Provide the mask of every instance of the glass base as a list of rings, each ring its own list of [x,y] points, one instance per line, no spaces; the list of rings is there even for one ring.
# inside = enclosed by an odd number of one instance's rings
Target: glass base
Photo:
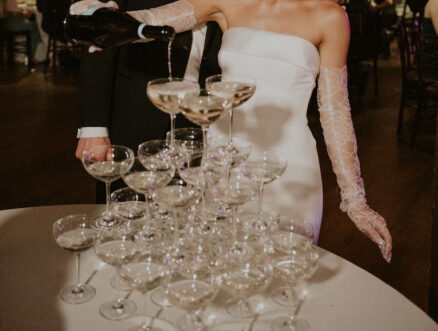
[[[280,213],[269,213],[263,212],[261,215],[257,214],[244,214],[238,217],[239,222],[241,223],[244,228],[246,232],[256,235],[266,235],[270,230],[275,229],[279,222],[280,218]]]
[[[131,291],[131,289],[127,283],[117,274],[116,274],[112,276],[109,283],[112,288],[118,291]]]
[[[256,309],[252,306],[248,300],[243,300],[232,298],[225,303],[225,308],[226,310],[231,316],[242,319],[249,318],[255,316],[257,312]]]
[[[274,319],[271,324],[271,330],[274,331],[301,331],[310,330],[309,326],[306,322],[302,320],[294,319],[293,320],[287,317],[279,317],[275,319]]]
[[[194,314],[186,313],[179,317],[176,322],[178,327],[182,330],[187,331],[202,331],[206,328],[205,327],[204,319],[202,314]]]
[[[159,287],[161,288],[156,289],[151,295],[151,301],[156,305],[160,307],[172,307],[172,305],[165,294],[163,288]]]
[[[114,300],[103,303],[100,307],[99,311],[102,316],[103,317],[109,320],[117,321],[126,319],[130,317],[134,314],[137,309],[136,305],[133,301],[129,300],[120,299],[118,300]]]
[[[296,291],[292,290],[288,287],[287,286],[283,286],[274,290],[271,295],[272,300],[279,305],[289,307],[297,305],[300,301],[300,298],[297,296]]]
[[[248,243],[237,241],[231,243],[231,246],[227,249],[226,254],[229,255],[229,258],[234,260],[239,264],[251,260],[255,253],[255,249],[252,246],[247,244]]]
[[[148,325],[149,321],[146,322],[146,324],[142,324],[134,327],[129,328],[127,331],[165,331],[168,330],[154,325],[159,325],[161,321],[162,322],[166,322],[163,320],[153,318],[152,325]]]
[[[91,300],[95,296],[96,292],[95,288],[89,285],[84,285],[75,285],[69,286],[61,290],[59,294],[60,299],[67,303],[72,304],[79,304],[87,302]]]
[[[118,217],[113,214],[109,213],[102,213],[104,214],[98,216],[93,219],[91,223],[91,227],[98,230],[111,228],[112,227],[118,224],[119,224],[120,220]]]

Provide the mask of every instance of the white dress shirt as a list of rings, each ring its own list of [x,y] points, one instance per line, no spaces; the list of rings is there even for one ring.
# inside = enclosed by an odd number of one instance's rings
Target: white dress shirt
[[[205,40],[207,27],[205,24],[193,30],[193,34],[192,43],[191,49],[185,73],[184,78],[193,80],[198,81],[199,72],[201,63]],[[108,128],[104,127],[83,127],[78,129],[77,138],[85,138],[104,137],[108,137]]]

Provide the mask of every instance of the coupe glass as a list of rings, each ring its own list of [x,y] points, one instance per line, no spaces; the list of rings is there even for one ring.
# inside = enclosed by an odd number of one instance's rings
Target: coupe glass
[[[90,248],[94,243],[96,235],[96,231],[90,227],[92,219],[85,214],[74,214],[58,219],[53,225],[53,238],[59,246],[69,251],[76,253],[77,273],[77,281],[75,285],[72,285],[62,289],[59,294],[60,298],[64,301],[71,304],[80,304],[91,300],[95,295],[96,291],[94,287],[80,282],[80,252]]]
[[[228,144],[233,145],[233,115],[234,109],[245,102],[254,95],[256,88],[256,81],[247,77],[220,74],[218,75],[211,76],[206,79],[206,89],[216,95],[232,101],[232,105],[229,109],[230,120],[229,121],[229,129]]]
[[[249,224],[246,224],[248,227],[258,233],[264,233],[271,220],[272,216],[263,214],[263,199],[264,185],[270,183],[278,178],[283,174],[287,167],[287,157],[282,153],[274,151],[264,151],[258,154],[252,153],[249,159],[244,162],[239,168],[244,176],[247,177],[256,183],[259,188],[258,215],[255,219],[249,220]]]
[[[226,309],[229,314],[235,317],[243,319],[251,317],[255,315],[256,311],[247,298],[265,290],[270,283],[273,275],[273,269],[271,265],[266,259],[261,256],[258,256],[242,264],[231,260],[225,266],[222,276],[222,287],[224,291],[234,297],[226,302]]]
[[[107,264],[116,267],[129,262],[135,258],[139,253],[140,249],[138,244],[134,242],[133,237],[124,227],[114,227],[108,230],[100,230],[97,237],[94,247],[95,253],[98,258]],[[119,298],[105,302],[100,306],[99,313],[105,318],[111,320],[122,320],[131,317],[135,312],[137,308],[135,303],[131,300],[123,299],[119,293]]]
[[[233,137],[233,145],[231,149],[228,143],[228,137],[224,136],[216,136],[211,139],[208,148],[208,158],[209,162],[219,166],[225,167],[229,169],[234,168],[238,166],[249,158],[252,150],[252,146],[250,142],[242,138],[238,137]]]
[[[169,269],[163,262],[161,258],[155,255],[144,255],[137,260],[122,265],[117,268],[118,274],[130,285],[133,290],[137,290],[143,294],[144,302],[144,322],[140,325],[129,329],[128,331],[162,331],[162,329],[151,325],[151,321],[157,321],[157,319],[150,319],[149,324],[146,310],[147,302],[147,292],[161,285],[169,275]]]
[[[202,89],[197,95],[186,95],[180,102],[179,106],[184,116],[189,120],[197,125],[201,126],[203,134],[203,150],[206,151],[208,147],[208,143],[207,139],[209,126],[217,120],[223,112],[231,106],[231,103],[226,99],[222,97],[216,96],[206,90]]]
[[[125,187],[115,191],[111,193],[111,197],[112,211],[115,215],[121,218],[127,222],[127,225],[129,228],[131,221],[144,217],[146,208],[146,203],[144,195],[137,192],[129,187]]]
[[[174,141],[174,135],[176,115],[180,112],[179,103],[184,96],[191,95],[198,95],[200,88],[197,82],[181,78],[159,78],[148,82],[146,91],[149,99],[158,109],[169,114],[170,116],[171,124],[170,145],[173,145]]]
[[[167,163],[162,160],[157,161],[154,157],[144,157],[141,163],[139,157],[137,157],[132,167],[123,177],[124,182],[135,191],[144,195],[146,199],[157,188],[167,185],[171,180],[174,174],[174,169]],[[145,208],[144,217],[136,221],[143,228],[135,235],[138,241],[147,246],[157,243],[161,239],[161,234],[152,222],[148,204],[144,203]]]
[[[203,148],[203,134],[201,128],[191,127],[186,128],[179,128],[175,129],[174,133],[175,143],[183,145],[188,156],[199,154],[202,154]],[[166,136],[167,143],[170,145],[171,143],[171,132],[168,132]]]
[[[82,159],[82,163],[86,171],[92,176],[98,180],[105,182],[106,188],[106,208],[105,212],[94,220],[93,227],[98,229],[110,227],[118,223],[118,219],[111,211],[111,207],[110,186],[112,182],[118,179],[127,172],[132,167],[134,160],[134,153],[130,148],[116,145],[102,145],[100,146],[96,146],[83,152]]]
[[[298,309],[302,304],[307,290],[297,290],[297,284],[310,278],[316,270],[319,255],[316,249],[312,244],[314,237],[314,229],[310,222],[305,221],[290,219],[284,217],[279,221],[278,230],[271,235],[271,240],[277,253],[272,258],[272,262],[276,274],[285,282],[286,286],[278,288],[271,295],[273,301],[280,305],[293,308],[290,316],[274,319],[271,326],[273,331],[288,330],[297,330],[297,320],[296,316]]]
[[[205,307],[215,298],[220,288],[221,282],[221,278],[212,274],[201,272],[196,268],[186,270],[187,273],[183,276],[178,273],[174,273],[167,281],[164,285],[165,292],[169,300],[173,305],[188,311],[178,318],[176,323],[181,330],[190,331],[201,331],[205,329],[205,320],[201,311]]]
[[[228,177],[223,178],[216,184],[212,188],[213,193],[219,201],[228,206],[232,209],[232,213],[233,239],[229,249],[237,257],[242,261],[245,261],[251,258],[253,254],[253,250],[249,247],[247,243],[237,239],[238,230],[237,207],[242,205],[252,200],[256,196],[257,188],[255,184],[236,169],[233,169],[230,173]]]

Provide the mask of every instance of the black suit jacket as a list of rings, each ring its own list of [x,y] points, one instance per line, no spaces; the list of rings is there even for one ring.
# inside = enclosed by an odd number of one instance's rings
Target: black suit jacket
[[[169,115],[155,108],[148,99],[146,95],[146,85],[149,80],[168,76],[167,51],[168,44],[162,41],[153,41],[148,43],[135,43],[90,54],[86,54],[81,61],[80,80],[80,126],[104,126],[109,128],[110,138],[113,144],[128,146],[136,152],[138,145],[147,140],[164,138],[166,133],[170,128],[170,122]],[[207,76],[220,73],[217,56],[221,43],[222,35],[220,29],[215,23],[209,22],[200,72],[200,83],[202,84]],[[191,49],[192,35],[190,31],[178,35],[172,45],[172,69],[174,77],[183,77]],[[168,0],[120,0],[119,5],[121,10],[131,10],[146,9],[145,2],[150,8],[172,2]],[[176,127],[189,127],[195,125],[180,116],[176,120]]]

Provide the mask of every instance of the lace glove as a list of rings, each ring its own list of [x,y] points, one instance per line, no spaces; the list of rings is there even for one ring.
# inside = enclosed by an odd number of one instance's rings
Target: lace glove
[[[178,1],[159,7],[145,10],[129,11],[127,12],[140,22],[149,25],[161,26],[162,25],[168,25],[173,27],[177,33],[187,31],[192,29],[198,24],[194,14],[194,6],[187,0],[178,0]],[[75,15],[82,13],[91,8],[111,7],[118,8],[117,4],[113,0],[105,3],[95,0],[84,0],[74,3],[70,8],[70,14]]]
[[[340,68],[320,68],[317,96],[321,123],[328,152],[341,192],[342,201],[340,205],[341,210],[347,213],[358,229],[365,234],[378,245],[384,258],[388,263],[391,259],[392,240],[384,219],[367,205],[363,181],[361,177],[359,160],[357,156],[357,146],[355,134],[352,122],[348,97],[347,72],[347,66]]]

